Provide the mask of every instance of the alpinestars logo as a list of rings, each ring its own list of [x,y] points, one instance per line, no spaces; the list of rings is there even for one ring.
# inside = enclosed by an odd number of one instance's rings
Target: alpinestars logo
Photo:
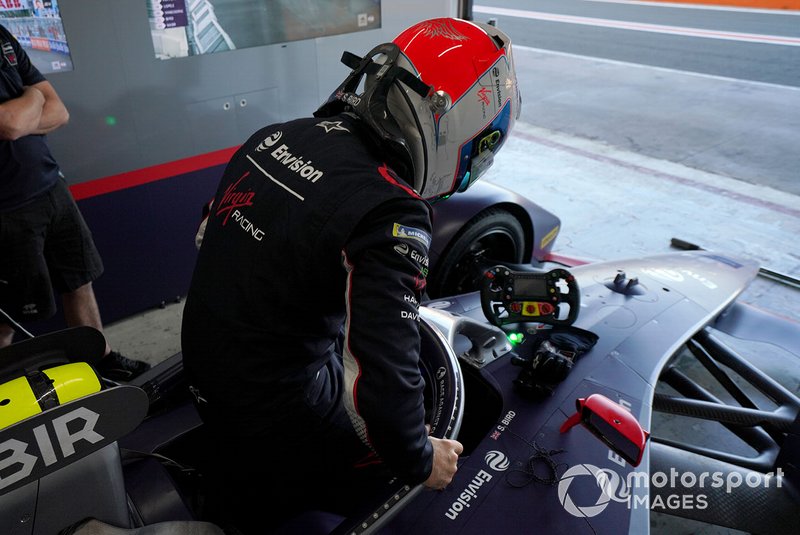
[[[342,121],[324,121],[314,125],[318,127],[324,128],[326,133],[330,133],[332,131],[337,131],[335,130],[349,132],[349,129],[342,125]]]

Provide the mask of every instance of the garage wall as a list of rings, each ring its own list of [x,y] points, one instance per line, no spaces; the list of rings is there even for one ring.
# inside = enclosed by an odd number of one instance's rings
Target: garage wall
[[[457,5],[453,0],[408,1],[388,0],[381,1],[382,28],[347,34],[161,61],[155,57],[148,19],[146,0],[62,0],[59,4],[75,70],[48,75],[72,114],[70,124],[50,136],[51,145],[71,183],[78,183],[235,145],[261,125],[311,113],[348,72],[338,61],[344,48],[362,54],[378,43],[390,40],[405,27],[424,18],[456,14]]]
[[[146,0],[60,0],[59,5],[72,56],[74,70],[47,75],[71,113],[70,123],[47,137],[93,234],[106,266],[106,273],[94,284],[105,324],[112,322],[186,295],[195,257],[193,239],[203,203],[210,198],[231,151],[264,124],[311,114],[349,72],[339,61],[343,49],[363,54],[376,44],[390,40],[404,28],[424,18],[458,15],[461,3],[451,0],[382,0],[381,29],[166,60],[156,59],[149,25]],[[30,327],[35,334],[63,326],[60,312],[54,319]]]

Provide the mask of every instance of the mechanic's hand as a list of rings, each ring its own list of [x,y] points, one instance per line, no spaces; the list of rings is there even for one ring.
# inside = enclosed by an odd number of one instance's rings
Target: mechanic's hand
[[[459,455],[463,452],[463,446],[459,441],[448,439],[439,439],[432,437],[428,437],[433,447],[433,467],[430,476],[423,484],[427,487],[436,490],[442,490],[451,482],[457,470],[457,463]]]

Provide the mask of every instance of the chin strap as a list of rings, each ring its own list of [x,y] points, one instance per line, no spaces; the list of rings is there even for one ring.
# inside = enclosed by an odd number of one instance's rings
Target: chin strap
[[[352,69],[349,75],[323,105],[314,113],[314,117],[328,117],[350,110],[361,119],[377,136],[377,142],[391,160],[398,163],[396,171],[406,178],[414,176],[414,161],[403,132],[388,108],[387,100],[391,86],[400,81],[411,90],[425,98],[433,96],[433,88],[423,82],[407,70],[398,65],[398,59],[401,53],[400,47],[393,43],[385,43],[374,47],[364,58],[345,51],[340,61]],[[364,76],[374,77],[361,94],[356,92]],[[374,57],[381,57],[385,59],[382,63],[376,62]]]
[[[385,43],[374,47],[364,58],[347,51],[343,52],[341,62],[352,69],[350,74],[322,106],[313,114],[317,117],[325,117],[341,113],[347,105],[358,112],[359,108],[370,108],[374,99],[385,102],[389,87],[394,81],[398,80],[425,99],[433,93],[433,88],[405,69],[397,65],[397,60],[401,52],[398,46],[393,43]],[[377,82],[360,94],[355,93],[362,79],[366,75],[375,76]],[[379,63],[373,60],[377,56],[385,56],[386,61]]]
[[[376,48],[363,58],[347,51],[343,52],[341,62],[355,71],[362,70],[364,74],[380,76],[384,76],[388,73],[392,78],[397,79],[424,98],[428,97],[432,92],[432,87],[425,83],[408,71],[394,64],[390,65],[389,63],[380,64],[372,60],[376,52],[383,53],[379,49],[385,47],[391,47],[395,49],[399,52],[399,48],[392,43],[387,43]],[[397,57],[395,54],[393,60]]]

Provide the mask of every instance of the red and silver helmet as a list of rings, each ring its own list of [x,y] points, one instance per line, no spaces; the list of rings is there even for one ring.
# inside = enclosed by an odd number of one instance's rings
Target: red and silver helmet
[[[494,155],[504,143],[520,113],[521,103],[511,51],[510,38],[492,25],[451,18],[440,18],[420,22],[403,31],[393,42],[380,45],[362,58],[346,52],[341,60],[354,70],[315,115],[324,116],[342,111],[342,103],[365,121],[377,135],[382,146],[393,154],[401,167],[398,172],[413,183],[414,189],[425,199],[436,200],[464,190],[477,180],[491,165]],[[358,89],[364,76],[363,92]]]

